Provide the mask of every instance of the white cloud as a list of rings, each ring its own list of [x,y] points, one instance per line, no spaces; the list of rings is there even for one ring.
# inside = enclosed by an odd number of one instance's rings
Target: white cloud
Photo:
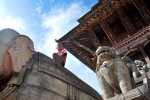
[[[7,16],[4,18],[0,17],[0,26],[1,30],[3,28],[11,28],[19,30],[24,30],[25,29],[25,25],[23,21],[24,20],[22,20],[19,18],[15,18],[8,16]]]
[[[7,13],[6,9],[1,8],[0,11],[0,29],[6,28],[10,28],[14,29],[18,31],[27,29],[25,28],[26,26],[24,22],[21,18],[17,17],[15,17],[7,15],[8,11]]]
[[[43,14],[42,17],[43,20],[41,25],[45,31],[44,31],[42,36],[41,37],[42,41],[40,46],[39,44],[39,49],[37,50],[42,51],[46,51],[44,52],[50,56],[51,56],[53,52],[56,52],[56,41],[55,43],[54,39],[58,39],[62,37],[65,34],[71,29],[77,25],[78,24],[76,20],[77,19],[87,10],[83,9],[82,5],[79,3],[80,4],[74,3],[70,4],[69,6],[64,4],[63,6],[63,4],[60,6],[53,7],[50,12],[46,13]],[[47,49],[47,47],[50,47],[50,49]]]

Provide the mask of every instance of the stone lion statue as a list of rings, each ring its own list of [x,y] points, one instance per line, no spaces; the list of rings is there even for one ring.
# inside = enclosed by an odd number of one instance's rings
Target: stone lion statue
[[[130,90],[132,89],[130,76],[129,71],[126,64],[125,63],[123,59],[120,58],[122,57],[117,56],[115,49],[111,48],[107,46],[100,46],[96,51],[97,59],[97,63],[96,70],[97,76],[99,80],[100,86],[104,100],[115,96],[115,94],[118,94],[125,93]]]

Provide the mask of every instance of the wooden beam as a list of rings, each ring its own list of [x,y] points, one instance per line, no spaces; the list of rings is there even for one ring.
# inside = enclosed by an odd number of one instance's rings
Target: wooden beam
[[[90,27],[87,27],[87,30],[89,34],[90,38],[96,49],[100,46],[100,43],[97,38],[93,31]]]
[[[100,22],[99,22],[102,28],[109,39],[113,45],[117,44],[116,39],[113,34],[110,27],[108,25],[104,20],[100,20]]]

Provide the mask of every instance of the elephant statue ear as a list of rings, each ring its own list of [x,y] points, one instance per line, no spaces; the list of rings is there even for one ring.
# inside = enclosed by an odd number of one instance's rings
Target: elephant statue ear
[[[19,73],[23,67],[23,66],[27,64],[27,63],[34,53],[35,52],[34,50],[34,46],[32,41],[29,37],[22,35],[21,35],[17,37],[12,45],[8,51],[10,54],[12,60],[13,70],[15,73]]]

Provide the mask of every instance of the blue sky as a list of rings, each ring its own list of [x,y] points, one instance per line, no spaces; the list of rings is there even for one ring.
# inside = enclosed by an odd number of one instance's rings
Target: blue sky
[[[0,0],[0,30],[4,28],[12,28],[19,32],[21,34],[23,34],[29,36],[33,41],[35,46],[35,50],[39,52],[41,52],[51,57],[54,52],[56,52],[56,47],[57,43],[53,40],[60,38],[75,27],[75,26],[79,24],[77,20],[91,9],[91,7],[95,5],[98,1],[99,0]],[[96,78],[96,74],[86,66],[73,56],[69,53],[68,54],[67,61],[65,67],[75,74],[77,76],[88,84],[101,94],[101,92],[99,86],[98,79]]]

